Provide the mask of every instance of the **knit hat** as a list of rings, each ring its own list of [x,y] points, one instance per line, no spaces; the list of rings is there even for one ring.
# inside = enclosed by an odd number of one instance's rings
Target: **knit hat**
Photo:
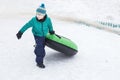
[[[45,5],[43,3],[36,9],[36,13],[42,14],[45,15],[46,13]]]

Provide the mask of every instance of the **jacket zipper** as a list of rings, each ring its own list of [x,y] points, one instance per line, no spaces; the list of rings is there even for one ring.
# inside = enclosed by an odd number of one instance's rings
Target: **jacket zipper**
[[[41,23],[42,25],[42,31],[44,37],[43,25],[43,22]]]

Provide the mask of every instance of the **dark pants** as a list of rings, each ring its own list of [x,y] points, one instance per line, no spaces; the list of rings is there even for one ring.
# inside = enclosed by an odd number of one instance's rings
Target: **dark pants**
[[[39,64],[43,63],[43,61],[45,54],[45,48],[44,50],[45,46],[45,37],[42,37],[34,36],[36,44],[35,50],[34,51],[36,55],[36,60],[37,64]]]

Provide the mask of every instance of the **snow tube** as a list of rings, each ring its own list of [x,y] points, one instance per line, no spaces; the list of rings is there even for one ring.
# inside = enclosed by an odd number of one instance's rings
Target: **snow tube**
[[[57,51],[64,53],[66,55],[71,55],[69,56],[74,55],[78,52],[78,47],[77,46],[74,42],[69,39],[62,36],[56,34],[52,35],[48,34],[46,37],[46,45],[51,48]]]

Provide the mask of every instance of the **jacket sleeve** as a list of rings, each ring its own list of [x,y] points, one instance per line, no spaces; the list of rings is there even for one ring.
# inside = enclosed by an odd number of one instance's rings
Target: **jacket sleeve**
[[[20,30],[20,32],[24,33],[27,29],[33,26],[33,18],[25,24]]]
[[[53,29],[52,23],[50,18],[49,17],[49,22],[48,26],[49,28],[49,32],[54,30]]]

